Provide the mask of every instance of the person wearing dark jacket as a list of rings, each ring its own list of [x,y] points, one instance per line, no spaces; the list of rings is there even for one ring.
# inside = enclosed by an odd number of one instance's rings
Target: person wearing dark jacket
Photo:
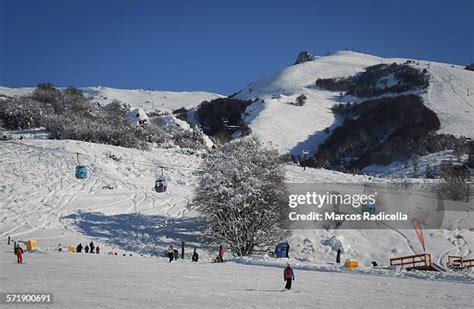
[[[220,245],[219,252],[219,262],[222,263],[223,263],[223,257],[225,252],[223,247],[224,246]]]
[[[87,244],[86,243],[85,249],[84,247],[85,253],[89,253],[89,248]]]
[[[172,244],[170,244],[167,250],[167,254],[169,259],[170,264],[173,261],[174,257],[174,248]]]
[[[90,253],[95,253],[95,247],[92,241],[91,241],[89,245],[90,249]]]
[[[83,247],[81,243],[76,247],[76,252],[79,253],[83,252],[82,251],[82,249]]]
[[[198,254],[196,251],[196,249],[195,247],[193,253],[192,258],[192,262],[198,262],[199,255]]]
[[[96,254],[100,254],[100,250],[98,245],[96,248]]]
[[[294,272],[289,263],[287,266],[283,271],[284,281],[286,281],[285,289],[290,290],[292,285],[292,281],[296,280],[295,279]]]
[[[22,260],[23,250],[20,246],[17,246],[15,250],[15,254],[17,257],[17,262],[18,264],[22,264]]]
[[[342,249],[338,248],[336,258],[336,263],[338,263],[338,265],[341,261],[341,250]]]

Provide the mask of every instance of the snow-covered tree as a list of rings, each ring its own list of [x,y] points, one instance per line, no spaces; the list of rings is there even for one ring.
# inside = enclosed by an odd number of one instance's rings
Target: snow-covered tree
[[[216,151],[210,154],[203,164],[203,170],[194,201],[207,223],[206,237],[212,244],[224,244],[231,249],[232,255],[245,256],[257,252],[262,252],[270,250],[279,241],[289,233],[283,227],[284,210],[282,202],[285,198],[286,187],[284,183],[284,169],[278,158],[278,153],[274,150],[266,148],[256,137],[247,137],[229,142]]]

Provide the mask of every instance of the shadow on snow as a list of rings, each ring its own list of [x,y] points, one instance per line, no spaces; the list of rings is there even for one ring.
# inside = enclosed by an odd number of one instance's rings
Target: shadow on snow
[[[84,235],[95,238],[105,243],[110,246],[119,248],[123,250],[132,251],[143,254],[163,255],[166,248],[171,243],[178,249],[181,245],[181,241],[185,242],[188,252],[194,247],[200,248],[199,238],[200,238],[203,225],[201,221],[197,218],[183,218],[177,219],[156,215],[130,214],[106,215],[99,212],[86,212],[80,211],[63,218],[73,221],[73,225]]]

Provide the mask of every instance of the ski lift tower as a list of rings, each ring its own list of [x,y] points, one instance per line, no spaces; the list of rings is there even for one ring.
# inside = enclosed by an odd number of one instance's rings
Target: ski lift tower
[[[241,129],[241,127],[236,125],[229,125],[229,119],[227,118],[222,118],[222,122],[224,129],[224,130],[229,131],[237,131]]]

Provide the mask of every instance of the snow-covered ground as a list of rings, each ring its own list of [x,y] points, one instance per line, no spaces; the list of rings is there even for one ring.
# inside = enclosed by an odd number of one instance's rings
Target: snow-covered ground
[[[418,158],[415,164],[413,160],[405,162],[396,161],[386,166],[371,165],[363,169],[364,173],[381,177],[396,178],[416,177],[422,178],[426,178],[426,170],[429,166],[436,175],[441,174],[441,167],[443,162],[460,164],[467,161],[469,155],[463,155],[458,161],[452,150],[440,151],[442,152],[432,153]]]
[[[369,275],[356,271],[337,272],[331,271],[316,271],[295,269],[295,281],[291,291],[283,291],[282,268],[234,263],[215,264],[203,260],[197,263],[179,260],[170,264],[164,258],[132,256],[115,256],[104,254],[77,254],[64,252],[26,253],[24,257],[25,264],[17,266],[14,256],[2,240],[0,247],[0,290],[7,292],[34,292],[53,293],[54,303],[50,308],[217,308],[227,307],[236,308],[381,308],[389,304],[395,304],[399,308],[472,308],[473,297],[472,292],[473,285],[472,274],[465,274],[457,278],[449,277],[420,280],[406,272],[399,273],[395,276]]]
[[[110,103],[115,99],[128,104],[135,108],[139,108],[149,112],[157,110],[169,112],[184,107],[188,109],[199,105],[202,101],[215,99],[222,96],[218,94],[200,91],[190,92],[179,92],[152,90],[136,89],[120,89],[98,86],[100,87],[90,87],[80,88],[86,96],[103,105]],[[20,88],[10,88],[0,86],[0,100],[2,95],[10,97],[30,95],[34,89],[30,87]]]
[[[93,239],[111,248],[118,247],[122,249],[156,254],[166,247],[168,243],[183,239],[190,243],[195,244],[196,229],[199,225],[195,219],[197,215],[189,206],[195,182],[193,173],[199,166],[201,159],[199,155],[186,155],[177,150],[170,151],[157,149],[147,152],[104,145],[71,141],[43,140],[27,140],[21,141],[5,141],[0,143],[0,177],[1,181],[0,202],[0,238],[10,235],[16,239],[37,239],[43,248],[74,245]],[[159,166],[165,166],[164,172],[169,184],[169,190],[165,193],[154,192],[154,181],[160,174]],[[77,180],[74,176],[74,169],[77,162],[76,153],[80,153],[79,162],[90,167],[90,177],[85,180]],[[113,160],[110,155],[117,157],[120,161]]]
[[[389,259],[394,257],[422,253],[423,251],[414,230],[408,229],[399,230],[386,228],[388,229],[358,230],[349,229],[329,230],[317,230],[307,229],[295,230],[290,238],[293,254],[301,261],[306,261],[316,263],[323,261],[329,263],[334,262],[337,249],[342,248],[344,252],[344,258],[354,258],[362,262],[366,266],[370,265],[371,261],[375,261],[380,265],[388,265]],[[474,201],[460,206],[469,208],[465,211],[446,211],[444,225],[452,227],[448,229],[425,230],[425,240],[428,252],[432,254],[434,261],[444,266],[448,255],[460,255],[466,258],[474,258],[474,230],[468,228],[473,226],[474,220],[471,213],[474,209]],[[321,169],[309,169],[303,170],[300,166],[287,166],[287,181],[293,183],[343,183],[412,182],[426,182],[431,180],[403,178],[379,178],[361,175],[353,175]]]
[[[259,101],[248,107],[246,120],[253,132],[265,141],[270,142],[278,148],[281,153],[289,152],[299,156],[304,149],[314,153],[327,136],[323,129],[335,127],[340,123],[330,109],[335,104],[348,98],[339,97],[339,93],[319,89],[314,87],[315,81],[320,78],[348,77],[362,71],[366,67],[382,63],[404,63],[408,59],[394,58],[385,58],[349,51],[340,51],[328,56],[320,57],[314,60],[287,67],[271,75],[262,78],[250,84],[235,96],[241,99],[252,99],[259,98]],[[465,70],[462,66],[423,61],[418,61],[413,66],[422,69],[426,68],[430,75],[430,86],[427,92],[422,94],[426,105],[436,113],[440,119],[441,125],[440,133],[448,133],[473,137],[474,127],[474,95],[467,95],[467,88],[474,89],[474,72]],[[303,106],[291,105],[301,93],[307,97],[307,103]]]
[[[198,169],[202,159],[199,154],[189,154],[183,149],[154,149],[149,152],[104,145],[73,141],[24,139],[0,142],[0,180],[0,239],[9,236],[20,240],[37,239],[44,250],[56,248],[60,242],[64,247],[93,240],[109,250],[116,249],[147,254],[161,254],[169,242],[177,245],[183,239],[189,247],[195,246],[202,249],[208,257],[215,248],[206,248],[198,239],[200,224],[198,214],[191,205]],[[357,258],[364,266],[375,260],[381,265],[387,265],[390,257],[422,252],[413,230],[377,230],[295,230],[290,239],[292,256],[303,262],[314,263],[329,263],[334,261],[337,248],[342,246],[345,258]],[[472,222],[468,212],[454,212],[451,229],[427,230],[425,237],[429,251],[437,261],[444,265],[448,253],[471,257],[474,246],[474,231],[460,228],[460,221]],[[290,164],[287,168],[287,181],[294,183],[336,182],[341,183],[386,182],[387,179],[351,175],[320,169],[304,169]],[[169,185],[168,193],[158,193],[153,190],[154,180],[160,175],[159,166],[164,166]],[[80,153],[79,162],[90,167],[92,175],[86,180],[74,179],[74,168],[77,163],[76,153]],[[117,157],[120,161],[113,160],[110,155]],[[404,179],[399,181],[423,181]]]

